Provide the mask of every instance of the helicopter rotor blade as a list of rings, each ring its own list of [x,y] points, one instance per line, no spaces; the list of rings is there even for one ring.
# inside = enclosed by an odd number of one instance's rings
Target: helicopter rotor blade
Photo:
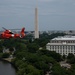
[[[2,27],[4,30],[8,30],[6,28]]]

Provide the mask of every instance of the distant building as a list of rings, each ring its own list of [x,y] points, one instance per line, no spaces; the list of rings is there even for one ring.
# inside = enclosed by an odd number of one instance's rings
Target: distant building
[[[75,36],[66,36],[62,37],[58,37],[53,39],[48,43],[47,42],[46,48],[47,50],[52,51],[56,51],[56,53],[58,53],[62,55],[66,55],[66,56],[70,53],[74,54],[75,56]]]

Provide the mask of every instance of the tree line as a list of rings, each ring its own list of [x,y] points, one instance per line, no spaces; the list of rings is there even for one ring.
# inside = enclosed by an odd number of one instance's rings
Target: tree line
[[[11,52],[12,50],[13,52],[12,48],[15,47],[16,50],[13,55],[14,58],[12,59],[12,63],[16,66],[18,70],[17,71],[17,75],[46,75],[46,73],[48,73],[52,75],[75,75],[75,70],[74,72],[75,66],[75,56],[71,55],[73,54],[69,54],[68,58],[67,56],[67,62],[71,64],[72,65],[70,69],[66,70],[66,68],[61,67],[59,63],[61,61],[66,59],[65,56],[61,56],[61,55],[53,51],[52,52],[45,49],[47,48],[45,48],[46,44],[50,41],[49,40],[55,37],[60,35],[61,36],[66,34],[58,33],[57,34],[47,35],[49,34],[44,34],[40,35],[40,38],[38,39],[34,39],[33,41],[31,37],[30,39],[27,35],[26,40],[25,38],[23,39],[11,39],[1,40],[0,43],[0,57],[4,58],[9,56],[5,55],[3,55],[2,50],[3,47],[9,48]],[[10,56],[10,53],[9,54]]]

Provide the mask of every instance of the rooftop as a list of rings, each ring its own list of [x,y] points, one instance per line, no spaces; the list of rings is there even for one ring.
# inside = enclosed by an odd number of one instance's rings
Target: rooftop
[[[62,37],[57,37],[51,40],[75,40],[75,36],[66,36]]]
[[[68,43],[64,42],[62,43],[47,43],[47,47],[49,45],[73,45],[74,47],[75,43]]]

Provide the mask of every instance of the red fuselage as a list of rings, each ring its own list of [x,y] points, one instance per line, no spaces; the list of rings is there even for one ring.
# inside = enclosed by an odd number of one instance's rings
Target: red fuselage
[[[11,32],[10,30],[6,30],[0,34],[0,38],[4,39],[15,38],[23,38],[25,35],[24,30],[26,29],[24,28],[23,27],[20,33],[21,34],[16,34]]]

